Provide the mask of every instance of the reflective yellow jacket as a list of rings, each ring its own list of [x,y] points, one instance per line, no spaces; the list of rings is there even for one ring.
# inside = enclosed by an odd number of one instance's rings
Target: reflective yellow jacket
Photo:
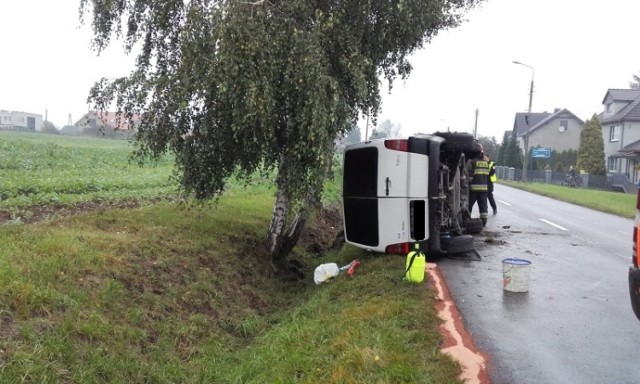
[[[489,180],[493,183],[495,183],[497,181],[497,177],[496,173],[495,164],[493,161],[490,161],[489,164]]]
[[[477,192],[488,192],[489,170],[489,162],[482,159],[477,159],[470,162],[471,166],[471,170],[470,174],[472,178],[471,182],[469,187],[470,191]]]

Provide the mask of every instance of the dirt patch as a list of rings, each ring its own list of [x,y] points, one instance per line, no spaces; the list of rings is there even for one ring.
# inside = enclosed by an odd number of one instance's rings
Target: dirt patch
[[[21,208],[13,209],[0,209],[0,224],[15,223],[19,223],[32,224],[53,219],[70,216],[82,213],[98,211],[117,208],[136,208],[163,200],[161,197],[155,199],[142,201],[138,200],[102,201],[96,201],[84,202],[71,205],[33,205]]]
[[[5,317],[0,318],[0,339],[4,340],[8,340],[13,339],[17,337],[19,333],[14,321],[11,317],[7,316],[3,316]]]
[[[344,241],[342,215],[341,210],[339,206],[324,207],[314,215],[313,219],[308,222],[303,231],[297,245],[303,248],[309,252],[319,256],[329,249],[340,247]]]

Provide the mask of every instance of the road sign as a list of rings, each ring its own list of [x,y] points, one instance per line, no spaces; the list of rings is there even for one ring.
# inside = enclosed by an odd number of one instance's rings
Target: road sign
[[[533,148],[532,151],[532,157],[535,158],[550,158],[551,152],[551,148],[537,147],[539,148]]]

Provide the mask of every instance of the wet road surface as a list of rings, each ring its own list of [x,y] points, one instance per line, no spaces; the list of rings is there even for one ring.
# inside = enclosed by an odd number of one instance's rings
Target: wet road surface
[[[468,331],[478,347],[490,356],[488,371],[492,384],[605,383],[609,384],[640,383],[640,324],[631,311],[627,282],[627,270],[630,263],[633,220],[606,214],[496,184],[495,196],[498,203],[498,215],[491,216],[483,233],[474,237],[480,261],[473,259],[473,254],[461,259],[440,259],[437,263]],[[503,291],[502,259],[513,257],[531,260],[529,291],[524,293]],[[476,206],[472,216],[479,215]]]

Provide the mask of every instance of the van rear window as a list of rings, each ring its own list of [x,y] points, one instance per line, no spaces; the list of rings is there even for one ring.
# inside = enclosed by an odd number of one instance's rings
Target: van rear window
[[[378,155],[378,149],[374,147],[368,147],[366,148],[349,150],[345,152],[343,186],[343,195],[353,197],[375,197],[377,193]]]
[[[378,203],[378,199],[374,198],[362,198],[344,197],[343,204],[345,219],[345,235],[347,240],[351,242],[368,246],[379,246]]]

